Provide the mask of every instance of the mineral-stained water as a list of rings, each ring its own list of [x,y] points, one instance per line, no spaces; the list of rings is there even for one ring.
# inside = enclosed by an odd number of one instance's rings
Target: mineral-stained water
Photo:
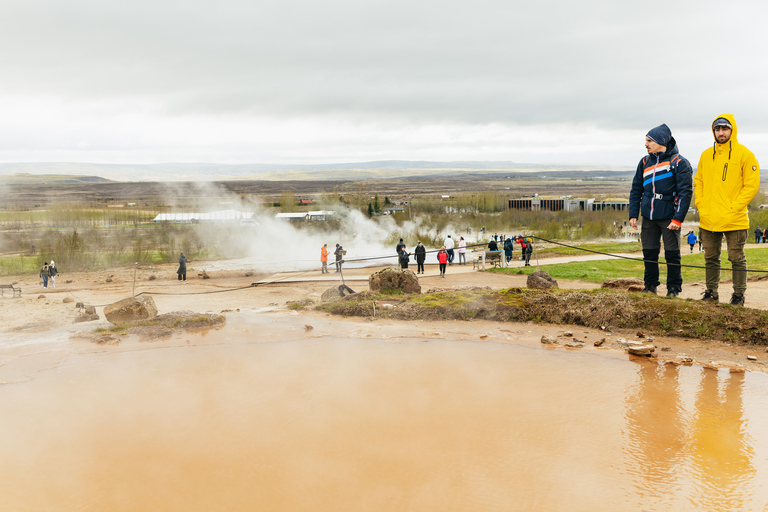
[[[10,377],[0,388],[0,511],[224,511],[609,511],[765,510],[768,505],[768,376],[757,373],[739,373],[657,364],[593,349],[574,350],[542,348],[533,335],[477,336],[476,324],[358,322],[284,314],[244,313],[230,317],[227,327],[205,334],[182,334],[151,344],[130,339],[114,346],[66,340],[52,332],[51,343],[0,344],[0,356]]]

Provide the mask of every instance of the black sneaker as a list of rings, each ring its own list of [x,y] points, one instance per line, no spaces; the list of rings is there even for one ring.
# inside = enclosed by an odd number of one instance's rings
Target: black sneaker
[[[669,290],[666,295],[666,297],[670,297],[675,298],[678,296],[679,292],[674,290]]]
[[[705,290],[703,293],[702,301],[713,302],[715,303],[719,302],[719,294],[715,293],[710,290]]]
[[[745,300],[744,295],[739,293],[733,293],[730,302],[731,305],[740,306],[744,306]]]
[[[657,293],[657,289],[654,287],[645,286],[645,288],[641,291],[644,293],[658,294]]]

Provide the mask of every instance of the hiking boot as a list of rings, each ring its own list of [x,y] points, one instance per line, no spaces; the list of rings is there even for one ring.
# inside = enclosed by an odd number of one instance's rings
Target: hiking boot
[[[731,305],[740,306],[744,306],[745,300],[744,295],[740,293],[733,293],[730,302]]]
[[[655,287],[645,286],[645,288],[641,291],[644,293],[657,294],[657,290]]]
[[[670,297],[675,298],[678,296],[679,292],[675,290],[668,290],[666,297]]]
[[[715,292],[710,291],[712,290],[705,290],[703,293],[702,301],[711,302],[715,303],[719,302],[719,295]]]

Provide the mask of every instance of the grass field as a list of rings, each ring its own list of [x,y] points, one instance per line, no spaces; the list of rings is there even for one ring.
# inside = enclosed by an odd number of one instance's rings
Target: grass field
[[[548,272],[553,278],[585,280],[590,282],[601,283],[607,279],[626,277],[643,277],[643,262],[638,260],[615,259],[548,265],[545,260],[541,260],[541,270]],[[682,265],[689,265],[703,268],[682,268],[683,282],[701,282],[705,280],[704,268],[704,254],[696,252],[692,254],[682,254]],[[750,248],[745,250],[749,271],[759,271],[750,273],[750,277],[768,274],[768,248]],[[538,270],[532,258],[532,266],[521,269],[517,268],[491,269],[494,272],[521,274],[528,274]],[[727,259],[727,252],[723,249],[721,266],[723,270],[721,279],[726,280],[731,279],[730,272],[724,270],[730,268],[730,264]],[[666,267],[662,264],[665,260],[660,257],[660,282],[664,282],[666,278]],[[642,260],[642,253],[638,253],[637,258]],[[620,252],[610,248],[607,252]],[[606,244],[611,247],[617,244]]]

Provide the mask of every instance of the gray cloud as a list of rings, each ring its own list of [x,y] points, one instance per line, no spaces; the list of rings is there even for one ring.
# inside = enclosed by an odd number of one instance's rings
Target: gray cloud
[[[215,2],[105,2],[78,0],[70,2],[18,2],[0,7],[0,17],[7,21],[0,35],[0,94],[83,102],[104,101],[144,110],[160,117],[290,118],[308,116],[346,121],[417,125],[427,123],[542,125],[585,124],[610,129],[642,130],[664,121],[679,130],[703,130],[715,115],[728,110],[752,130],[768,131],[764,85],[768,76],[760,54],[764,45],[754,20],[764,19],[768,8],[756,2],[698,2],[690,1],[637,3],[590,1],[501,2],[410,1],[364,2],[357,0],[258,2],[232,1]]]

